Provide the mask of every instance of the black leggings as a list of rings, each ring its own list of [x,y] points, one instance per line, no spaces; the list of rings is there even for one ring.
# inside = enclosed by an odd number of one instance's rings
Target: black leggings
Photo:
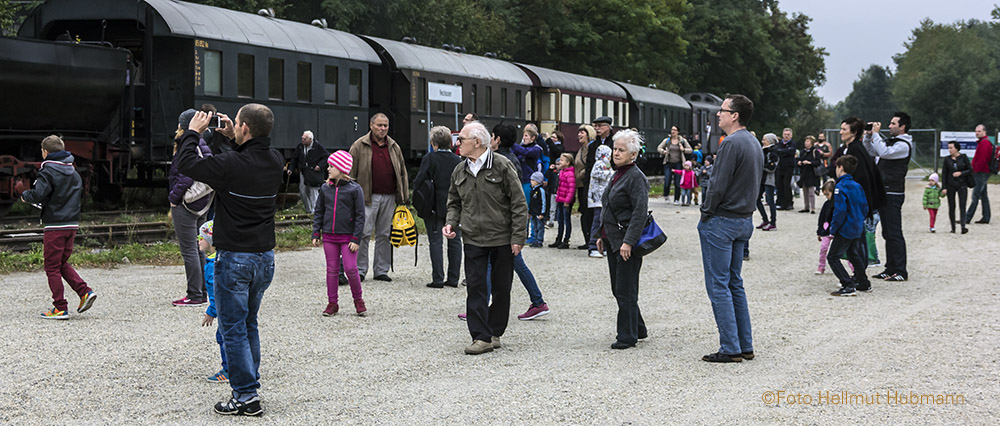
[[[956,191],[959,199],[959,221],[962,230],[966,228],[965,216],[968,191],[967,187],[962,186],[956,189],[948,189],[947,195],[948,203],[949,217],[952,231],[955,230],[956,217],[955,216],[955,197]]]

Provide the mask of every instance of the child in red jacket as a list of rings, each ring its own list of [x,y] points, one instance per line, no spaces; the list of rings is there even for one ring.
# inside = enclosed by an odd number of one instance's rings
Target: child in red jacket
[[[559,171],[559,184],[556,196],[556,221],[558,224],[558,231],[554,246],[561,249],[569,249],[569,239],[572,231],[571,218],[571,210],[574,199],[576,187],[575,180],[575,169],[572,165],[573,161],[573,155],[569,153],[563,153],[556,162],[556,170]]]
[[[672,170],[672,172],[681,176],[680,189],[681,187],[681,200],[683,206],[690,206],[692,190],[697,186],[697,180],[695,172],[693,170],[693,165],[691,161],[684,161],[682,170]]]

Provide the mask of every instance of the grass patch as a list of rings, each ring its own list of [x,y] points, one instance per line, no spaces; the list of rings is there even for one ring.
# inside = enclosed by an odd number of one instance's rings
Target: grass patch
[[[107,268],[123,264],[134,263],[150,265],[175,265],[182,264],[179,248],[175,242],[160,242],[149,244],[136,243],[118,246],[111,248],[77,248],[71,258],[71,263],[78,267],[98,267]],[[0,273],[27,272],[41,270],[43,266],[43,253],[42,248],[40,244],[28,251],[22,252],[0,252]]]

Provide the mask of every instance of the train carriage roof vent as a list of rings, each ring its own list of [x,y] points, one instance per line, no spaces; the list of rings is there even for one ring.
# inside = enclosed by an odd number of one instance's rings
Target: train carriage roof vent
[[[497,54],[493,52],[487,52],[483,55],[486,57],[495,59],[498,58]]]
[[[409,44],[417,44],[417,39],[414,37],[407,36],[402,38],[402,42]]]
[[[649,88],[656,89],[657,87],[658,86],[654,83],[648,85]]]
[[[327,21],[324,17],[320,19],[315,19],[311,21],[311,25],[321,28],[326,29],[328,28]]]
[[[457,46],[453,46],[453,51],[459,53],[467,53],[467,51],[465,47],[455,45]]]
[[[447,44],[444,44],[440,47],[444,50],[451,51],[454,49],[454,46],[446,43]]]
[[[260,9],[257,13],[258,15],[266,17],[275,18],[275,13],[273,8],[268,8],[264,9]]]

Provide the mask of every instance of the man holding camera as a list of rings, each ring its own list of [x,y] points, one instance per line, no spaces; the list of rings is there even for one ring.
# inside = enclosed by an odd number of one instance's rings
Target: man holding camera
[[[881,126],[880,122],[869,122],[863,142],[865,149],[871,156],[879,158],[877,165],[886,193],[886,203],[879,211],[882,227],[882,235],[885,241],[886,253],[885,270],[872,277],[889,281],[904,281],[908,280],[906,246],[902,228],[902,208],[905,190],[905,180],[912,151],[912,136],[908,134],[911,123],[910,117],[904,112],[896,112],[891,119],[889,127],[891,138],[885,142],[879,133]]]

